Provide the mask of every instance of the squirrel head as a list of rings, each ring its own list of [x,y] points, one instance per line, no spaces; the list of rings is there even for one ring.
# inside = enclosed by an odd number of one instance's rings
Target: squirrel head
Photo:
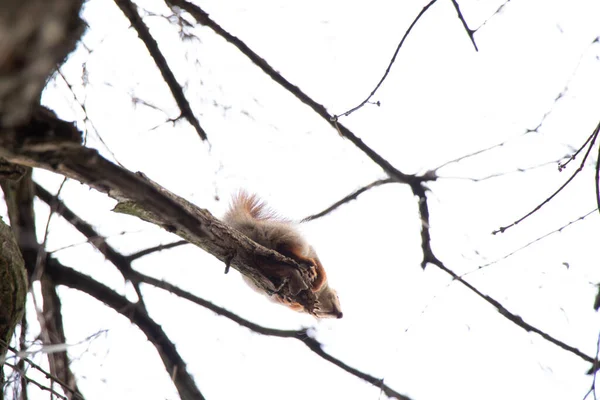
[[[318,318],[342,318],[343,314],[341,310],[340,302],[336,291],[330,288],[326,283],[322,289],[317,294],[317,301],[314,312]]]

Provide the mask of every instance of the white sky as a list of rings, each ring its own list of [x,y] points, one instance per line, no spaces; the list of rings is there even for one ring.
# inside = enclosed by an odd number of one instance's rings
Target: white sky
[[[600,87],[598,29],[599,1],[512,1],[474,35],[480,50],[476,54],[450,1],[439,1],[422,18],[405,44],[388,78],[374,99],[382,105],[365,107],[342,121],[376,151],[405,173],[422,173],[455,158],[506,140],[505,146],[439,170],[443,179],[430,185],[432,247],[440,259],[457,274],[472,271],[595,209],[593,159],[571,186],[537,214],[499,236],[490,233],[529,212],[569,177],[582,157],[559,175],[555,161],[579,147],[597,125]],[[493,308],[433,266],[421,271],[420,229],[416,199],[406,185],[388,185],[374,189],[330,215],[305,225],[303,231],[315,246],[342,301],[344,319],[321,322],[273,304],[246,287],[236,271],[224,276],[222,263],[195,247],[185,246],[140,259],[134,266],[140,271],[167,280],[261,325],[283,329],[310,326],[327,351],[357,369],[384,379],[389,386],[415,400],[445,399],[582,399],[592,383],[587,363],[507,321]],[[112,2],[90,0],[83,15],[91,26],[83,40],[90,53],[80,48],[62,69],[106,145],[127,169],[141,171],[174,192],[221,216],[232,192],[241,186],[258,193],[283,215],[296,219],[318,212],[359,187],[385,175],[381,170],[319,117],[258,70],[251,62],[207,28],[189,29],[199,39],[183,42],[162,16],[145,17],[209,137],[209,148],[186,122],[162,123],[179,114],[174,101],[138,37]],[[373,1],[284,2],[264,1],[198,2],[220,25],[243,40],[287,78],[336,115],[362,101],[380,78],[401,36],[426,2]],[[379,390],[323,360],[296,341],[264,337],[159,290],[143,287],[150,313],[173,339],[206,399],[380,399]],[[533,325],[593,357],[600,325],[592,306],[599,280],[597,247],[598,218],[596,214],[489,267],[467,276],[467,280]],[[125,319],[75,290],[61,289],[68,343],[76,343],[99,331],[108,330],[91,341],[70,348],[79,385],[88,399],[174,399],[178,397],[155,351],[142,334]],[[176,238],[158,228],[110,211],[116,202],[72,181],[60,193],[68,206],[110,238],[109,242],[125,254]],[[135,299],[116,271],[63,220],[53,218],[48,245],[50,250],[80,243],[57,253],[63,263],[86,273]],[[87,143],[111,158],[60,77],[50,83],[43,101],[62,117],[90,130]],[[503,2],[470,0],[459,2],[470,27],[479,27]],[[41,170],[34,177],[47,188],[57,190],[61,178]],[[168,12],[157,1],[138,2],[155,14]],[[49,211],[39,203],[39,226],[42,230]],[[165,111],[132,104],[132,95]],[[550,112],[539,131],[523,135]],[[508,174],[479,182],[466,180],[500,173]],[[568,83],[568,89],[557,103],[553,101]],[[515,170],[549,164],[520,174]],[[88,85],[82,85],[84,62]]]

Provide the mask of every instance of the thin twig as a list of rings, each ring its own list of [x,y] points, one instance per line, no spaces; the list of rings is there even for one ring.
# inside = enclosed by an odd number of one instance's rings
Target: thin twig
[[[386,184],[390,183],[395,182],[393,179],[390,178],[386,179],[381,179],[373,182],[355,191],[336,202],[332,205],[326,209],[316,214],[308,216],[301,220],[301,222],[308,222],[317,219],[326,215],[330,213],[342,205],[356,199],[360,195],[365,192],[375,187]]]
[[[379,89],[389,74],[393,65],[402,46],[410,33],[418,21],[425,13],[437,0],[432,0],[422,9],[413,21],[407,30],[404,34],[395,51],[382,77],[375,87],[366,99],[356,106],[347,111],[335,116],[336,120],[340,116],[348,116],[357,110],[361,108],[370,101],[370,100]]]
[[[478,48],[474,38],[474,35],[475,31],[469,28],[469,27],[460,9],[460,7],[457,1],[456,0],[452,0],[452,2],[457,12],[459,18],[472,43],[476,51],[478,52]]]
[[[600,121],[593,133],[593,138],[583,159],[579,167],[564,184],[559,187],[555,192],[538,205],[532,210],[522,217],[518,219],[512,223],[506,226],[500,228],[492,232],[493,234],[504,233],[508,229],[518,224],[536,212],[540,209],[547,204],[557,195],[583,170],[585,163],[598,136],[600,128]]]
[[[500,13],[504,8],[511,0],[507,0],[497,8],[495,12],[482,23],[475,31],[477,31],[487,24],[490,20]]]
[[[184,240],[180,240],[171,243],[154,246],[137,252],[126,256],[126,259],[131,262],[139,258],[143,257],[152,253],[177,247],[183,245],[189,244],[190,243]]]
[[[45,377],[47,379],[57,383],[65,390],[69,391],[76,398],[80,399],[84,399],[82,395],[78,392],[71,388],[64,382],[59,378],[43,368],[28,358],[26,357],[32,353],[28,352],[24,352],[14,348],[8,345],[9,350],[15,353],[16,356],[19,357],[19,364],[23,362],[27,363],[30,366],[43,374]],[[23,371],[25,369],[20,369]]]
[[[44,385],[37,381],[26,376],[25,372],[22,371],[15,365],[6,362],[3,364],[9,367],[18,373],[24,379],[29,383],[32,383],[44,391],[47,391],[53,395],[63,400],[67,400],[69,399],[65,396],[59,393],[50,387]]]
[[[473,270],[465,273],[460,276],[464,277],[487,267],[491,266],[512,256],[530,246],[552,235],[552,234],[562,232],[566,228],[573,224],[583,220],[587,217],[595,213],[596,213],[597,209],[595,209],[576,219],[571,221],[566,224],[539,237],[533,240],[504,256],[488,263],[484,264]]]
[[[106,151],[110,154],[112,158],[118,165],[123,166],[117,158],[114,152],[113,152],[100,134],[94,123],[88,114],[87,107],[85,102],[79,100],[72,85],[66,78],[60,69],[57,69],[57,75],[60,76],[66,85],[74,100],[82,110],[84,117],[84,125],[87,133],[87,128],[86,122],[89,122],[92,131],[95,133],[96,137],[103,146]],[[87,134],[86,133],[84,141],[84,145],[87,138]]]

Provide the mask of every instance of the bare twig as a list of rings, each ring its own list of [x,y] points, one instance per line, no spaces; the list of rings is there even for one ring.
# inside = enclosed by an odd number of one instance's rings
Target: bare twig
[[[91,118],[89,116],[85,102],[80,100],[77,96],[74,89],[72,84],[69,82],[60,69],[55,72],[63,81],[67,87],[72,96],[74,100],[80,108],[83,113],[84,117],[84,124],[87,132],[87,123],[89,123],[92,131],[95,133],[96,137],[103,146],[106,151],[110,154],[115,163],[121,166],[123,166],[117,158],[115,154],[112,150],[104,140]],[[84,133],[84,143],[86,143],[87,138],[87,134]]]
[[[69,400],[67,397],[59,393],[50,387],[46,386],[39,382],[26,376],[25,372],[19,370],[18,366],[7,363],[3,364],[18,372],[22,379],[25,379],[28,383],[32,383],[39,388],[44,391],[48,391],[52,395],[57,397],[63,400]]]
[[[465,155],[459,157],[445,162],[432,170],[437,172],[437,171],[451,164],[460,162],[464,160],[481,154],[503,146],[509,141],[507,140],[501,142]]]
[[[183,245],[189,244],[190,243],[184,240],[180,240],[171,243],[154,246],[137,252],[126,256],[126,259],[130,262],[155,252],[157,252],[169,249]]]
[[[504,8],[511,0],[507,0],[497,8],[495,12],[482,23],[475,31],[477,31],[487,24],[491,19],[500,13],[501,13]]]
[[[460,7],[457,1],[456,0],[452,0],[452,2],[457,12],[459,18],[472,43],[476,51],[478,51],[478,48],[474,38],[474,35],[475,31],[469,28],[469,27],[460,9]]]
[[[600,128],[600,121],[595,129],[593,134],[593,138],[583,159],[579,167],[564,184],[560,186],[557,190],[532,210],[522,217],[510,224],[492,232],[494,234],[502,233],[521,222],[536,212],[553,199],[557,195],[583,170],[585,163],[598,136]]]
[[[600,147],[599,145],[595,169],[595,180],[596,198],[598,210],[600,213]]]
[[[596,359],[592,370],[594,371],[593,374],[591,387],[582,400],[586,400],[589,395],[592,394],[594,400],[597,400],[596,389],[596,384],[597,372],[599,368],[598,362],[597,360],[600,353],[600,333],[598,336],[597,342]]]
[[[418,21],[425,13],[437,0],[432,0],[422,9],[413,21],[407,30],[404,34],[395,51],[382,77],[375,87],[366,99],[356,106],[347,111],[335,116],[336,120],[340,116],[348,116],[368,103],[381,86],[389,74],[393,65],[402,46],[410,33]]]
[[[26,357],[29,353],[24,351],[13,348],[9,346],[9,350],[15,353],[18,358],[19,356],[19,363],[17,364],[19,367],[19,370],[24,376],[26,372],[24,368],[19,366],[25,363],[26,363],[33,368],[42,373],[45,377],[47,379],[57,383],[65,390],[65,393],[70,392],[74,398],[83,400],[83,396],[70,387],[63,381],[58,377],[54,375]],[[21,355],[23,353],[25,357]]]
[[[522,173],[534,170],[545,167],[551,165],[556,165],[559,160],[552,161],[548,161],[541,164],[528,167],[521,167],[508,171],[504,171],[490,174],[485,176],[479,177],[452,176],[439,176],[439,179],[444,179],[467,180],[473,182],[480,182],[516,173]]]
[[[395,182],[393,179],[389,178],[387,179],[381,179],[373,182],[355,191],[336,202],[332,205],[326,209],[316,214],[308,216],[301,220],[301,222],[308,222],[322,217],[330,213],[342,205],[356,199],[360,195],[365,192],[375,187],[386,184],[390,183]]]
[[[590,141],[595,139],[596,134],[597,134],[595,130],[580,147],[579,149],[578,149],[570,156],[568,158],[565,162],[561,163],[559,163],[558,167],[559,171],[563,171],[568,165],[570,162],[574,161],[581,151],[587,146]]]
[[[463,277],[495,264],[508,258],[530,246],[550,236],[555,233],[562,232],[566,228],[573,224],[583,220],[587,217],[593,214],[598,210],[594,209],[582,216],[565,224],[560,227],[545,234],[533,240],[513,251],[509,253],[502,257],[488,263],[484,264],[473,270],[465,273],[460,276]]]

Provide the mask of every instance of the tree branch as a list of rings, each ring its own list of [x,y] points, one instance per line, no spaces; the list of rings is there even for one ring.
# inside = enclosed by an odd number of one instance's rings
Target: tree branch
[[[287,90],[302,102],[308,106],[337,130],[339,134],[349,140],[372,160],[384,170],[389,176],[397,181],[410,184],[425,181],[436,180],[435,174],[428,174],[422,177],[403,173],[397,169],[367,145],[351,131],[342,124],[338,122],[336,117],[328,113],[325,107],[314,100],[306,94],[299,88],[291,83],[273,68],[261,57],[247,46],[243,41],[229,33],[213,20],[209,16],[207,13],[198,6],[185,0],[166,0],[167,4],[173,7],[177,7],[187,12],[195,18],[197,22],[208,27],[228,42],[237,48],[241,53],[245,55],[268,76]]]
[[[41,286],[43,302],[43,306],[44,324],[43,329],[45,329],[50,340],[50,344],[57,345],[66,343],[62,315],[62,307],[60,299],[56,291],[56,285],[49,276],[45,274],[41,279]],[[83,399],[84,397],[77,386],[75,378],[70,368],[70,360],[66,350],[55,352],[48,354],[50,369],[51,374],[64,383],[66,390],[65,392],[68,399]]]
[[[310,289],[312,281],[309,265],[300,264],[274,251],[259,245],[221,222],[204,209],[199,208],[150,181],[142,175],[136,174],[113,164],[98,154],[96,150],[86,148],[71,139],[76,130],[73,126],[47,114],[39,115],[29,126],[15,130],[12,135],[0,135],[0,156],[13,163],[43,168],[77,180],[113,197],[119,201],[117,211],[131,214],[162,227],[205,250],[223,262],[227,262],[254,281],[268,293],[276,293],[283,298],[302,304],[310,313],[314,310],[316,299],[314,294]],[[276,263],[280,268],[275,269],[264,269],[260,266]]]
[[[33,202],[34,186],[30,167],[21,180],[2,184],[11,224],[19,239],[18,244],[21,252],[26,259],[29,273],[35,275],[34,271],[44,262],[40,262],[40,257],[44,257],[43,250],[37,241]],[[43,273],[43,267],[39,271],[43,304],[43,309],[40,315],[40,323],[43,335],[43,341],[45,345],[65,344],[65,339],[60,300],[56,292],[54,283]],[[66,393],[69,400],[74,397],[83,398],[77,386],[74,375],[70,369],[70,363],[68,353],[64,350],[47,354],[51,373],[70,390]],[[21,389],[26,391],[26,386]]]
[[[318,213],[304,218],[301,222],[308,222],[322,217],[330,213],[342,205],[353,200],[357,199],[359,195],[375,187],[380,186],[386,184],[395,182],[395,180],[390,178],[386,179],[381,179],[373,182],[353,192],[336,202],[332,205],[326,209]]]
[[[181,115],[192,125],[202,140],[207,140],[206,133],[193,113],[190,105],[184,94],[181,86],[177,81],[164,56],[160,50],[156,41],[143,21],[137,11],[137,6],[128,0],[114,0],[117,5],[128,19],[137,32],[139,37],[145,45],[167,84],[177,104],[181,111]]]
[[[410,25],[404,34],[395,51],[382,77],[375,87],[366,99],[356,106],[347,111],[340,114],[340,116],[348,116],[362,107],[369,102],[369,101],[375,94],[379,89],[389,74],[393,65],[402,46],[410,33],[418,21],[426,12],[437,0],[431,0],[419,13]]]
[[[478,48],[474,38],[474,35],[475,31],[469,28],[469,27],[460,9],[460,7],[457,1],[456,0],[452,0],[452,2],[454,6],[460,20],[472,43],[476,51],[478,51]]]
[[[169,375],[176,387],[182,400],[200,400],[204,398],[187,370],[186,365],[174,345],[162,329],[144,310],[109,288],[86,275],[62,265],[52,257],[47,257],[46,264],[46,272],[56,284],[63,285],[83,292],[97,299],[127,318],[140,329],[154,346],[159,354]]]
[[[494,234],[500,233],[504,233],[508,229],[518,224],[532,215],[539,210],[545,205],[547,204],[556,196],[567,186],[571,183],[576,176],[583,170],[586,161],[591,151],[600,132],[600,121],[593,132],[591,137],[592,139],[579,167],[560,187],[547,198],[533,209],[522,217],[510,224],[502,227],[492,232]]]
[[[162,289],[210,310],[219,315],[229,319],[244,327],[262,335],[299,340],[308,347],[311,351],[340,368],[357,377],[381,389],[388,397],[392,397],[401,400],[410,400],[410,398],[397,392],[384,383],[382,380],[351,367],[342,361],[325,352],[322,348],[322,344],[315,339],[309,336],[307,329],[295,330],[282,330],[264,327],[247,320],[228,310],[196,296],[172,284],[135,272],[139,281]]]
[[[575,347],[570,346],[528,323],[521,317],[511,312],[499,302],[488,295],[484,294],[453,271],[445,266],[443,262],[437,258],[431,247],[431,242],[429,216],[429,212],[425,188],[421,186],[412,187],[414,195],[418,197],[419,205],[419,211],[422,223],[422,246],[423,256],[422,267],[424,268],[429,263],[434,265],[451,276],[482,299],[497,309],[498,312],[507,319],[528,332],[534,332],[551,343],[571,353],[576,355],[582,359],[593,364],[597,362],[593,357],[587,355]]]

